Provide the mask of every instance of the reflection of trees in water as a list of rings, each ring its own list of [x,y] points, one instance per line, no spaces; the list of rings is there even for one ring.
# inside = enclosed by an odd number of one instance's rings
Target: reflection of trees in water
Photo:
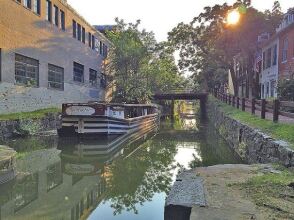
[[[137,214],[138,212],[136,207],[137,203],[141,205],[145,202],[151,200],[155,193],[163,192],[167,192],[172,180],[172,175],[171,170],[173,169],[172,164],[176,151],[176,143],[156,138],[148,141],[144,143],[140,150],[136,151],[132,156],[125,159],[121,158],[115,161],[106,170],[108,192],[105,200],[109,200],[111,203],[111,207],[115,209],[114,214],[120,214],[123,210],[132,211]]]

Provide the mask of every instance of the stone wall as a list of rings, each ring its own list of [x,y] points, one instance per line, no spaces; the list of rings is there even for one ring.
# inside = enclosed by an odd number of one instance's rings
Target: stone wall
[[[208,114],[209,118],[214,124],[214,125],[219,132],[226,140],[229,144],[241,158],[245,160],[249,163],[279,163],[285,166],[289,167],[294,166],[294,152],[285,141],[276,140],[258,130],[248,126],[236,120],[229,117],[224,113],[220,109],[215,102],[209,101],[208,104]]]
[[[59,113],[47,113],[45,117],[37,119],[22,119],[14,120],[0,121],[0,140],[3,140],[7,138],[11,138],[17,136],[31,135],[40,133],[45,132],[51,130],[56,130],[60,125],[61,121],[59,117]]]

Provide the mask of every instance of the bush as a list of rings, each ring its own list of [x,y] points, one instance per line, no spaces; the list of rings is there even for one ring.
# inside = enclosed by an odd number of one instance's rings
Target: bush
[[[294,79],[289,79],[285,80],[280,80],[278,84],[278,95],[280,100],[287,101],[294,101]]]

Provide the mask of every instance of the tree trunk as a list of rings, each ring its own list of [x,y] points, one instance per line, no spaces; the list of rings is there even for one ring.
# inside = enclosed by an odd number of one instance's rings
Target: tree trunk
[[[237,96],[238,96],[238,81],[233,67],[232,66],[229,68],[232,79],[234,91],[234,95]]]

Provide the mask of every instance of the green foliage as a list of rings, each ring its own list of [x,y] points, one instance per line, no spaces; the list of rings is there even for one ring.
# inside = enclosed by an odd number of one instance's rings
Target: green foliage
[[[287,80],[280,80],[278,84],[278,93],[279,99],[287,101],[294,101],[294,79],[291,79]]]
[[[37,134],[41,129],[41,126],[39,122],[34,120],[26,120],[24,121],[20,121],[19,127],[17,128],[16,129],[19,134],[24,136],[33,135]]]
[[[281,218],[282,219],[294,219],[293,207],[294,197],[293,190],[287,185],[293,183],[294,177],[294,172],[286,169],[282,171],[278,171],[277,173],[267,173],[262,175],[258,175],[251,178],[246,182],[241,184],[236,184],[246,190],[247,194],[248,195],[253,198],[254,202],[259,206],[270,209],[274,214],[273,219]]]
[[[239,56],[247,67],[251,72],[254,62],[254,57],[256,50],[256,44],[258,35],[265,32],[273,33],[282,16],[278,13],[267,12],[263,13],[258,11],[249,5],[249,1],[237,1],[234,5],[229,5],[226,3],[222,5],[216,5],[212,7],[205,7],[203,12],[196,17],[188,24],[181,23],[169,33],[169,41],[180,54],[179,68],[183,70],[189,71],[193,73],[193,78],[196,82],[195,85],[200,84],[203,89],[212,88],[226,82],[227,71],[230,70],[233,80],[235,90],[237,90],[237,85],[236,76],[234,70],[234,57]],[[233,26],[226,23],[226,16],[229,10],[238,8],[241,13],[241,18],[238,24]]]
[[[259,129],[263,132],[268,134],[274,138],[283,140],[288,142],[293,149],[294,149],[294,137],[293,132],[294,128],[294,124],[287,124],[279,122],[280,123],[275,123],[269,120],[263,119],[255,115],[251,115],[250,113],[246,112],[244,112],[226,104],[219,101],[212,97],[209,97],[210,101],[217,103],[224,113],[233,118],[237,120],[254,128]]]
[[[61,110],[57,108],[48,108],[46,109],[42,109],[30,112],[23,112],[7,114],[0,115],[0,121],[10,120],[25,119],[32,119],[41,118],[45,116],[50,113],[56,113],[61,112]]]
[[[143,103],[148,102],[150,98],[155,92],[162,91],[167,91],[180,86],[184,80],[179,73],[174,59],[173,52],[167,43],[157,43],[152,32],[148,32],[145,30],[139,30],[140,21],[139,20],[134,24],[131,23],[127,24],[122,20],[116,19],[117,27],[115,31],[107,32],[107,36],[113,43],[112,51],[110,53],[110,59],[111,61],[108,66],[108,70],[114,77],[116,90],[114,96],[115,101],[132,102]]]

